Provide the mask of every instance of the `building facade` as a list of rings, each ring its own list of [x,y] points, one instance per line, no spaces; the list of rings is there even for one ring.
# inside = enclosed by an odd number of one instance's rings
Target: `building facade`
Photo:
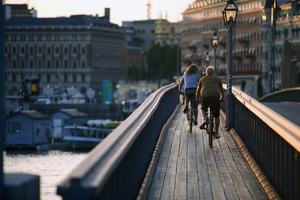
[[[129,81],[135,81],[139,80],[143,78],[143,73],[145,73],[145,58],[146,60],[145,48],[144,43],[145,45],[145,38],[140,36],[141,35],[137,35],[135,28],[134,30],[133,22],[129,22],[127,21],[122,23],[122,28],[124,32],[126,35],[126,53],[124,65],[126,74],[126,80]]]
[[[300,4],[300,0],[296,1],[290,1],[284,4],[280,5],[280,10],[277,11],[276,17],[276,24],[274,28],[275,36],[274,46],[275,58],[275,75],[277,75],[275,78],[275,85],[280,84],[280,88],[285,89],[285,88],[298,87],[300,86]]]
[[[126,46],[125,35],[118,25],[110,23],[106,18],[102,18],[95,16],[79,15],[75,15],[67,18],[44,18],[22,17],[14,17],[10,18],[5,21],[5,41],[6,93],[9,95],[17,95],[19,91],[23,79],[39,81],[39,88],[44,88],[51,87],[61,91],[71,87],[83,91],[85,91],[91,88],[98,94],[101,90],[101,82],[104,80],[110,80],[114,82],[124,78],[124,69],[123,65]]]
[[[160,44],[162,46],[167,45],[180,44],[181,40],[181,23],[174,23],[164,19],[159,19],[155,21],[155,39],[154,43],[156,44]]]
[[[277,89],[282,88],[281,81],[282,62],[281,56],[284,40],[288,38],[282,34],[278,34],[284,30],[288,32],[296,29],[299,20],[297,14],[290,18],[293,23],[293,27],[286,19],[282,19],[282,11],[278,12],[275,19],[277,24],[275,34],[272,34],[271,14],[270,10],[269,1],[261,0],[238,0],[234,1],[238,8],[237,20],[233,30],[232,47],[232,52],[228,53],[228,30],[224,24],[222,12],[226,6],[227,0],[198,0],[193,3],[183,12],[182,31],[182,55],[183,65],[187,66],[192,63],[196,63],[203,70],[209,65],[213,65],[216,57],[216,66],[217,74],[226,84],[226,72],[228,68],[227,64],[229,55],[232,54],[233,62],[232,70],[233,78],[233,85],[240,88],[254,98],[258,98],[270,92],[270,87]],[[215,55],[210,43],[212,37],[215,32],[219,38],[219,43]],[[299,34],[295,30],[292,37],[295,44],[299,42]],[[287,10],[291,10],[291,6],[288,6]],[[266,20],[261,16],[266,15]],[[279,6],[289,5],[290,3]]]

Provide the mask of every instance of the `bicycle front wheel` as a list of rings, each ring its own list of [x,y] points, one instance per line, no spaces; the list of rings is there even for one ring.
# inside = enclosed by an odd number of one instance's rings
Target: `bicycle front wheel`
[[[192,132],[193,122],[193,110],[191,106],[189,106],[188,113],[189,117],[188,124],[188,132],[191,133]]]

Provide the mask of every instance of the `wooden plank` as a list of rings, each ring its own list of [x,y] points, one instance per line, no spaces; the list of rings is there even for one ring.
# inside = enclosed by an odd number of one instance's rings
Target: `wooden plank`
[[[154,174],[147,198],[149,200],[165,199],[163,200],[177,199],[266,199],[266,195],[259,184],[242,155],[235,142],[232,136],[225,128],[225,120],[221,117],[220,129],[221,139],[213,141],[213,150],[208,146],[208,136],[205,130],[201,130],[194,125],[192,134],[187,132],[187,121],[185,115],[182,114],[182,107],[181,107],[172,121],[170,127],[165,133],[165,138],[158,162]]]
[[[186,171],[177,171],[176,175],[175,190],[174,195],[174,199],[186,199],[187,193],[187,175]]]

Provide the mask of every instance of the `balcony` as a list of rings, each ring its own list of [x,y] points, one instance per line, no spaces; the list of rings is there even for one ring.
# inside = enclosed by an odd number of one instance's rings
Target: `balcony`
[[[233,53],[232,55],[232,59],[236,61],[241,62],[242,61],[242,57],[238,54],[237,53]]]
[[[256,49],[257,48],[254,47],[250,48],[245,51],[244,52],[244,58],[249,59],[247,60],[254,61],[256,57],[255,51],[256,53]]]
[[[245,58],[250,60],[253,61],[255,60],[255,55],[254,55],[250,53],[245,53],[244,56]]]
[[[244,46],[245,47],[249,46],[249,40],[245,38],[241,38],[243,37],[239,38],[238,37],[238,42]]]

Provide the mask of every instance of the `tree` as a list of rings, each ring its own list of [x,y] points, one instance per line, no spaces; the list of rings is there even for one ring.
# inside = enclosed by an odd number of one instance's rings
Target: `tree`
[[[177,74],[177,56],[180,55],[180,52],[178,53],[179,48],[178,45],[169,45],[161,46],[158,44],[154,44],[149,50],[147,56],[148,68],[150,77],[152,78],[159,79],[170,79],[173,75]]]

